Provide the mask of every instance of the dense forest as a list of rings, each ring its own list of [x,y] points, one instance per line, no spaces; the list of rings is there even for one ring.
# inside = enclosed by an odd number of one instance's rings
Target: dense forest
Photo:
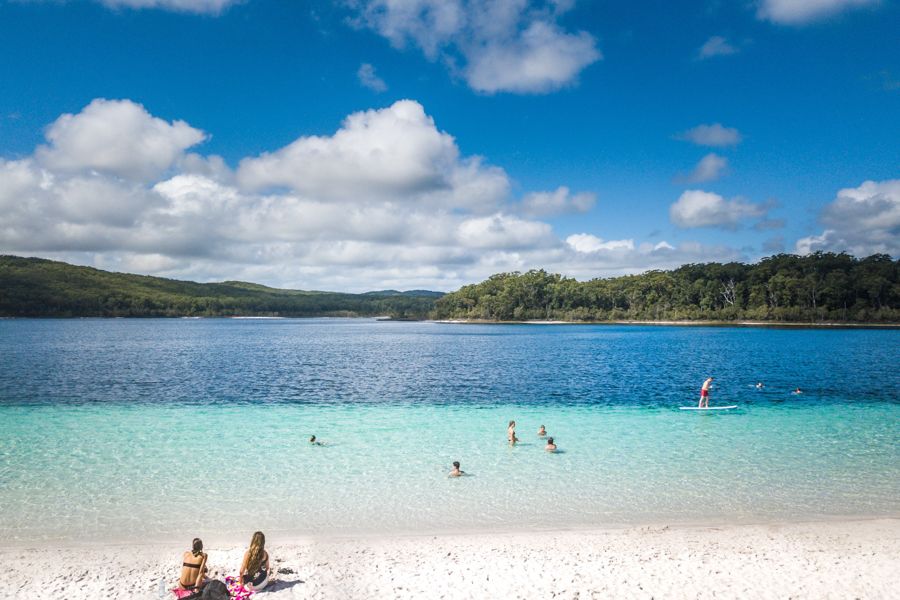
[[[466,286],[437,300],[432,316],[439,319],[527,320],[542,319],[573,321],[644,320],[738,320],[800,322],[900,322],[900,262],[882,254],[860,259],[844,254],[816,253],[808,256],[776,255],[754,264],[728,263],[689,264],[671,271],[651,271],[642,274],[582,282],[540,270],[495,275],[480,283]]]
[[[389,316],[399,319],[458,319],[513,321],[544,319],[572,321],[658,320],[743,320],[785,322],[843,322],[900,323],[900,263],[883,254],[860,259],[844,254],[818,253],[806,256],[776,255],[754,264],[730,263],[689,264],[671,271],[651,271],[641,274],[581,282],[542,270],[499,274],[449,294],[419,290],[404,293],[391,290],[354,294],[276,289],[246,282],[200,283],[109,272],[42,259],[0,256],[0,317],[142,316]]]
[[[425,291],[399,292],[388,290],[359,294],[281,290],[244,282],[229,282],[204,284],[153,277],[109,272],[42,259],[0,256],[0,317],[72,317],[95,316],[107,317],[246,316],[389,316],[402,319],[420,319],[426,317],[440,293]]]

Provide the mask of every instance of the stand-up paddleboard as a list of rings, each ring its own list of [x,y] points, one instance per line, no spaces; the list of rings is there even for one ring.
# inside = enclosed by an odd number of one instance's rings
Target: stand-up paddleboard
[[[737,408],[737,405],[732,405],[728,406],[724,406],[702,407],[695,407],[697,406],[689,407],[678,407],[682,410],[697,410],[701,411],[710,410],[724,410]]]

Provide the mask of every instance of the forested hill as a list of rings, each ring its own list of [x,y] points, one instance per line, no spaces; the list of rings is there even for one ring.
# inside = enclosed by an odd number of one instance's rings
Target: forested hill
[[[775,255],[754,264],[730,263],[689,264],[671,271],[652,271],[637,275],[581,282],[544,271],[498,274],[480,283],[466,286],[437,300],[433,316],[440,319],[522,320],[543,319],[574,321],[645,320],[747,320],[797,322],[900,322],[900,263],[887,255],[875,255],[860,259],[845,254],[818,253],[807,256]]]
[[[433,307],[435,297],[442,294],[427,291],[366,294],[350,294],[276,289],[245,282],[201,283],[111,272],[42,259],[0,255],[0,317],[28,317],[135,316],[146,317],[167,316],[370,316],[389,315],[395,318],[426,318]]]
[[[352,294],[277,289],[246,282],[201,283],[110,272],[41,259],[0,255],[0,317],[155,316],[387,316],[409,319],[470,319],[500,321],[547,319],[571,321],[652,320],[747,320],[797,322],[900,322],[900,263],[883,254],[860,259],[844,254],[817,253],[809,256],[777,255],[754,264],[730,263],[689,264],[671,271],[651,271],[642,274],[581,282],[542,270],[500,274],[449,294],[420,290],[405,292],[390,290]]]

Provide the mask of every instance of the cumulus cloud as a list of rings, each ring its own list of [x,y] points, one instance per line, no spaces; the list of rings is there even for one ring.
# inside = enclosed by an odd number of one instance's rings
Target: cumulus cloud
[[[737,53],[738,49],[727,41],[727,39],[721,36],[712,36],[702,45],[698,51],[697,56],[698,60],[702,60],[718,56],[722,56],[731,55]]]
[[[568,187],[562,186],[551,192],[536,192],[528,194],[522,199],[522,210],[525,214],[533,216],[548,216],[575,213],[586,213],[596,204],[596,194],[586,192],[572,194]]]
[[[524,220],[513,216],[509,216],[498,213],[490,216],[467,219],[459,224],[457,236],[460,244],[468,248],[531,249],[537,247],[554,245],[555,239],[552,235],[552,229],[548,224],[540,222]]]
[[[358,13],[356,24],[372,29],[390,41],[397,49],[415,45],[431,60],[442,60],[462,76],[473,90],[484,92],[544,93],[558,89],[575,81],[582,70],[602,57],[595,40],[587,31],[568,32],[557,23],[559,18],[573,3],[556,0],[493,0],[482,2],[463,0],[362,0],[354,4]]]
[[[574,193],[564,186],[550,192],[525,192],[520,200],[513,198],[508,174],[477,156],[463,156],[450,134],[440,131],[418,102],[401,101],[382,109],[353,113],[332,136],[303,136],[283,149],[244,159],[234,171],[221,158],[185,151],[206,134],[185,123],[163,121],[132,102],[98,100],[79,114],[63,116],[47,130],[47,142],[26,158],[0,161],[0,253],[34,255],[112,269],[199,280],[243,279],[283,287],[356,291],[386,287],[452,289],[501,271],[544,268],[583,278],[669,267],[700,260],[732,260],[736,254],[733,249],[695,244],[638,243],[633,240],[604,240],[587,231],[561,240],[541,215],[588,210],[595,201],[592,194]],[[74,148],[88,149],[111,130],[120,131],[121,156],[80,154]]]
[[[713,181],[719,179],[728,167],[728,159],[715,153],[709,153],[702,158],[688,176],[683,180],[689,183],[697,183]]]
[[[302,194],[339,201],[355,201],[361,198],[375,198],[469,207],[490,211],[508,194],[509,180],[501,169],[485,166],[480,157],[461,158],[453,137],[438,129],[419,103],[403,99],[384,109],[364,111],[350,115],[334,135],[302,137],[281,150],[242,160],[237,171],[237,181],[246,189],[255,191],[285,187]]]
[[[379,93],[386,91],[388,88],[386,83],[376,74],[376,70],[374,66],[368,63],[362,63],[357,72],[357,76],[360,84],[367,88]]]
[[[732,146],[738,144],[742,141],[742,137],[740,133],[737,129],[722,126],[719,122],[712,124],[702,124],[676,135],[675,138],[680,140],[687,141],[698,145],[718,147]]]
[[[737,228],[740,223],[748,219],[764,217],[769,209],[765,206],[747,202],[740,199],[728,200],[717,194],[700,190],[686,190],[670,208],[670,220],[680,228],[713,227],[721,227],[731,229]]]
[[[555,90],[574,80],[580,71],[600,58],[593,38],[589,33],[567,34],[555,25],[542,22],[533,22],[515,39],[487,44],[471,55],[466,70],[466,78],[472,88],[478,91],[490,93],[505,91],[524,93],[539,93]]]
[[[36,157],[48,169],[65,172],[95,171],[128,179],[146,181],[161,175],[183,156],[185,150],[203,141],[206,134],[182,121],[169,122],[150,115],[142,105],[126,100],[95,99],[78,114],[63,114],[45,132],[48,144],[37,148]]]
[[[900,180],[866,181],[857,187],[839,190],[836,197],[822,212],[821,219],[826,228],[821,234],[802,238],[795,243],[797,252],[803,254],[818,251],[846,251],[861,257],[875,253],[885,253],[894,256],[900,255]]]
[[[112,8],[119,8],[142,9],[149,8],[169,10],[181,12],[217,15],[230,6],[238,3],[243,0],[98,0],[103,4]]]
[[[830,16],[855,7],[870,6],[878,4],[878,0],[761,0],[758,6],[757,15],[760,19],[767,20],[778,24],[795,25],[800,25]]]

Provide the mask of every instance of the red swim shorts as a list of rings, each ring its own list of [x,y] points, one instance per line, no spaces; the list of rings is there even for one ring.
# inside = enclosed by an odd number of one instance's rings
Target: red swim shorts
[[[708,397],[708,390],[703,389],[702,388],[700,393],[702,398],[703,397]]]

